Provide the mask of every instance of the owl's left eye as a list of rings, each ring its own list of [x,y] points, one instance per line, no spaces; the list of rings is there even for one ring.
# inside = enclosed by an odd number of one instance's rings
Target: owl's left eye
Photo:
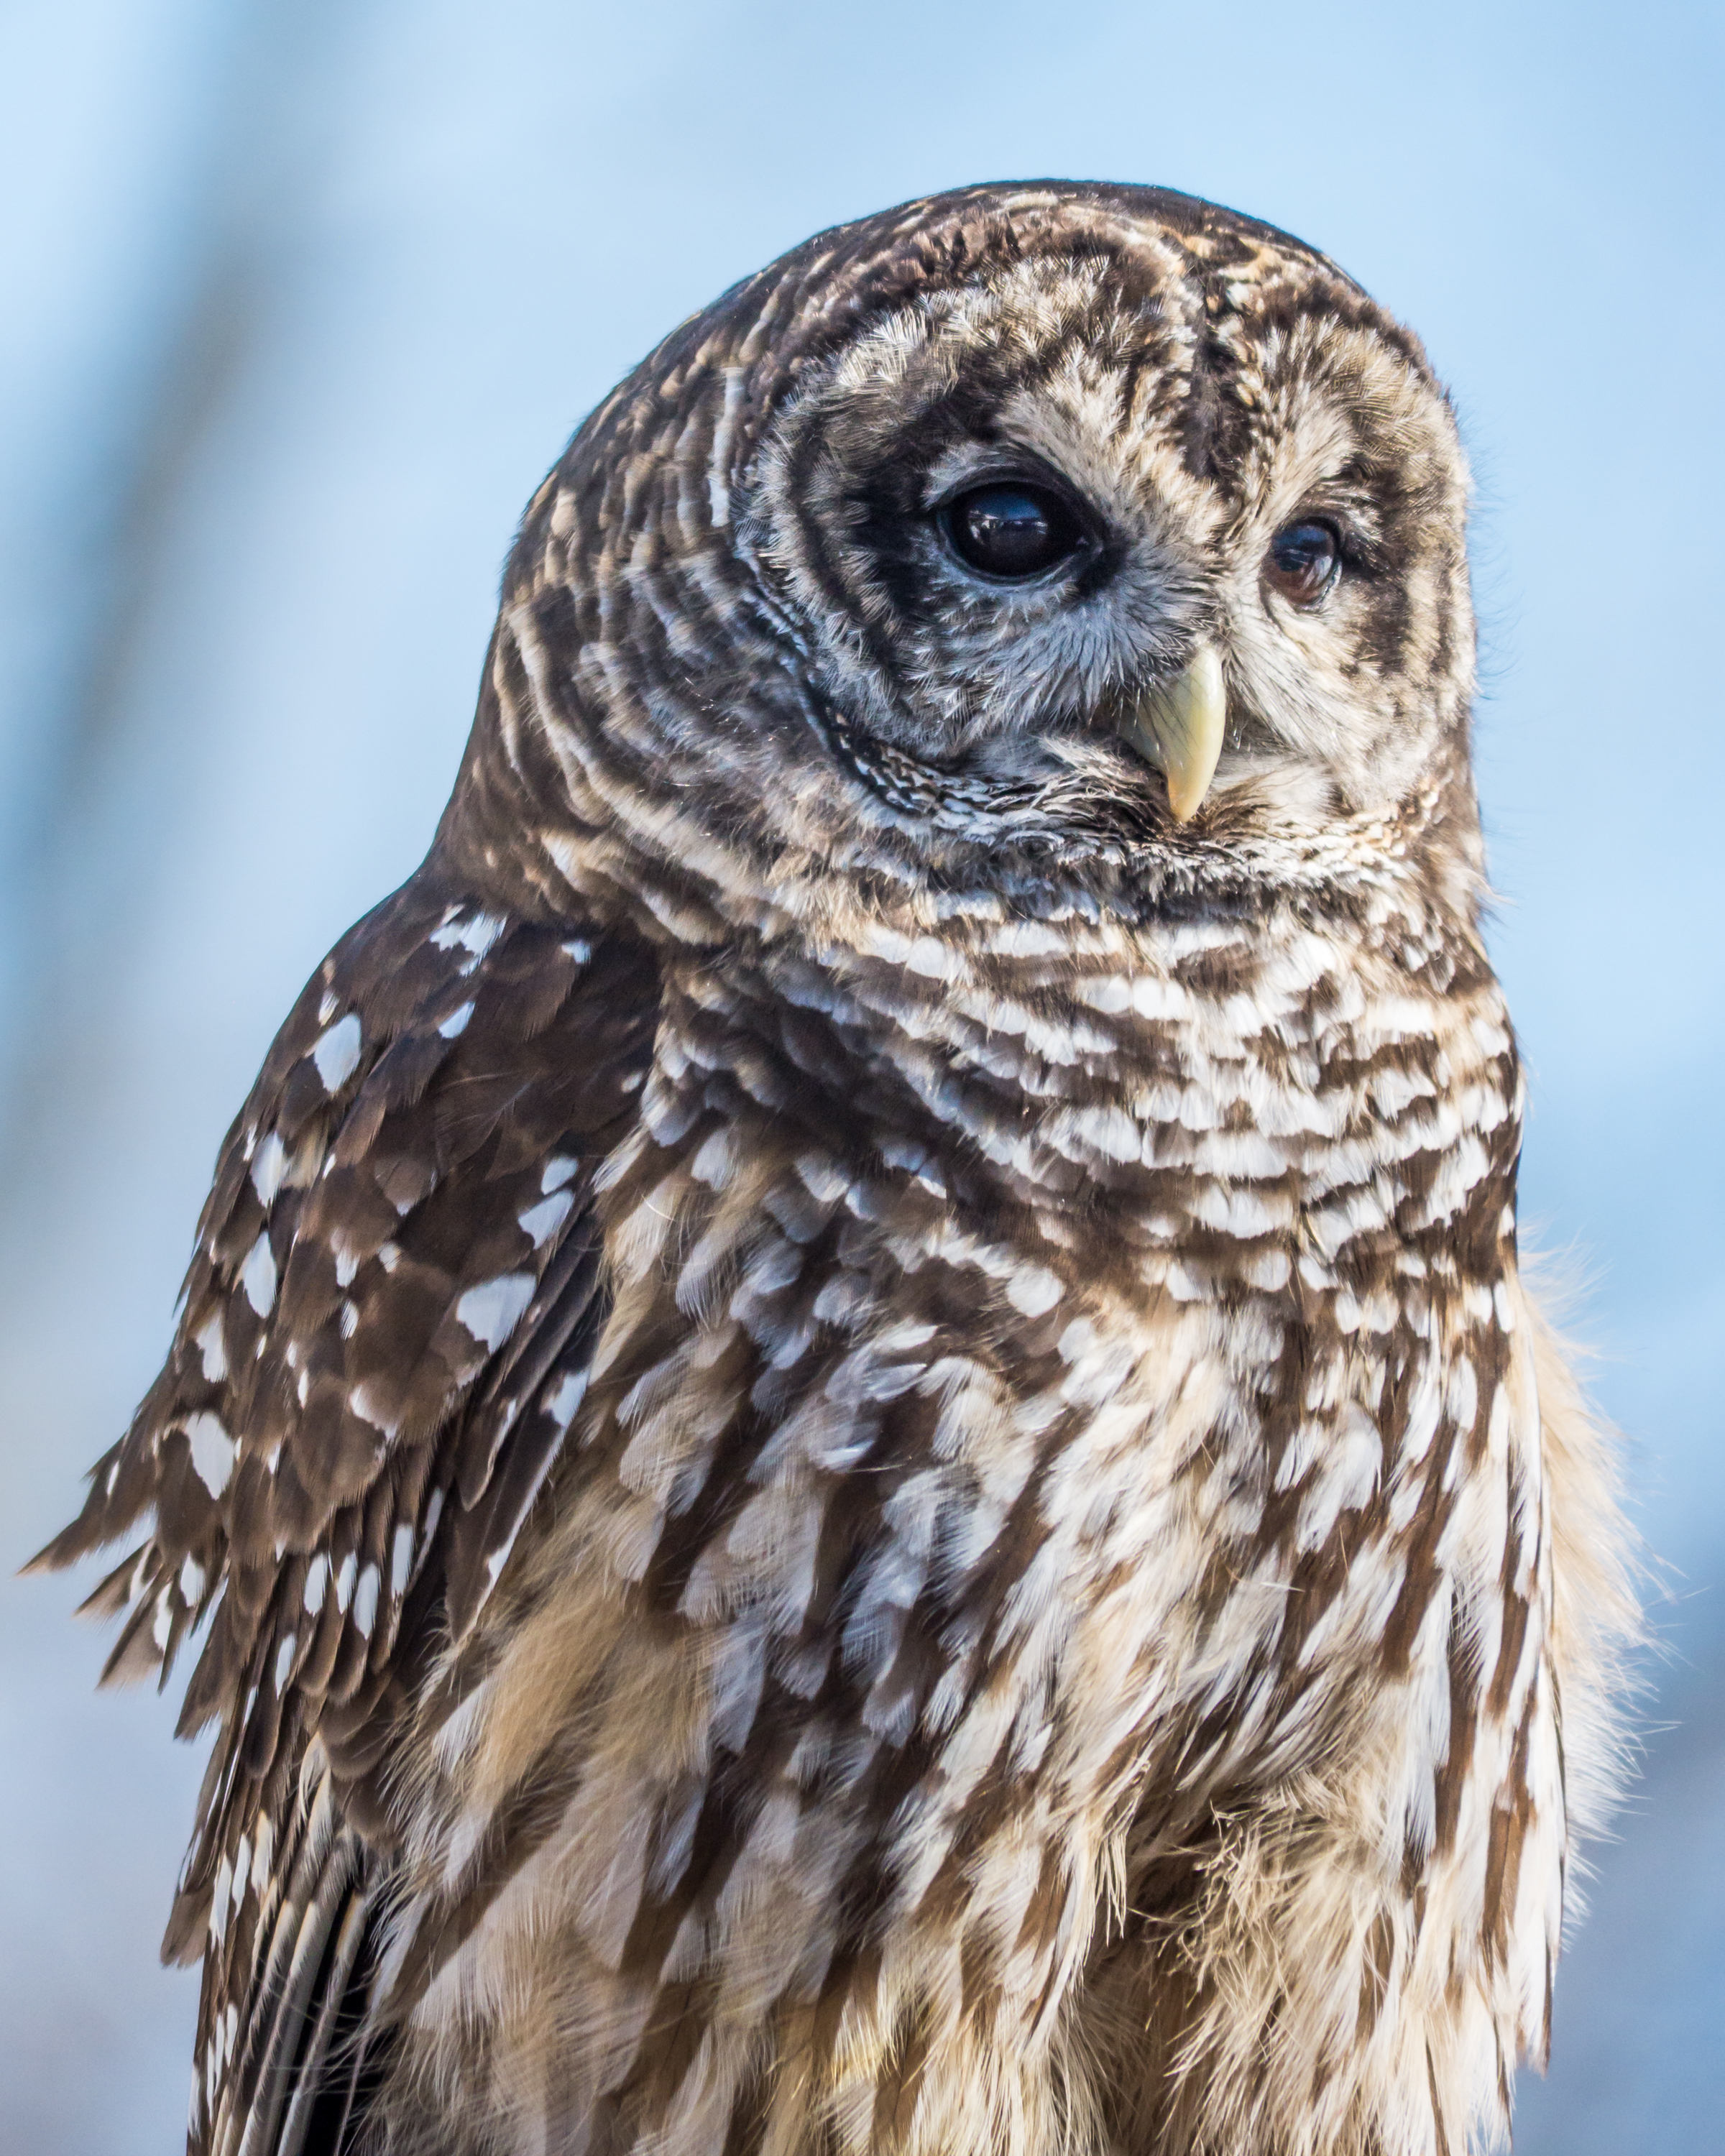
[[[1309,608],[1319,603],[1333,585],[1341,562],[1341,546],[1336,529],[1326,522],[1300,521],[1283,528],[1271,541],[1264,567],[1265,580],[1278,594],[1298,608]]]
[[[992,482],[960,495],[942,511],[939,520],[954,551],[968,568],[999,581],[1019,582],[1041,576],[1079,551],[1084,536],[1071,511],[1050,490],[1016,480]]]

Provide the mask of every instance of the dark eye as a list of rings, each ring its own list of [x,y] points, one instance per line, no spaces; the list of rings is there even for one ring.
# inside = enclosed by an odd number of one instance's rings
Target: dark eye
[[[1341,561],[1338,535],[1330,525],[1313,521],[1292,524],[1276,534],[1271,544],[1264,572],[1266,581],[1279,594],[1296,606],[1310,608],[1322,600],[1332,585]]]
[[[994,482],[960,496],[944,509],[942,520],[952,547],[963,562],[978,573],[998,579],[1022,581],[1044,573],[1076,552],[1083,538],[1076,518],[1058,497],[1048,490],[1018,482]]]

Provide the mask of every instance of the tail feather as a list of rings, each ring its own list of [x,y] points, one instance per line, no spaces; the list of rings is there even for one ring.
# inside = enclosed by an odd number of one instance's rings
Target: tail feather
[[[354,1830],[338,1824],[326,1779],[312,1799],[275,1920],[236,1989],[240,2055],[225,2076],[207,2133],[193,2139],[211,2156],[338,2156],[362,2123],[363,2105],[356,2102],[365,2061],[367,2009],[380,1916],[380,1893],[375,1860]],[[219,2010],[208,2019],[220,2030],[224,2015]]]

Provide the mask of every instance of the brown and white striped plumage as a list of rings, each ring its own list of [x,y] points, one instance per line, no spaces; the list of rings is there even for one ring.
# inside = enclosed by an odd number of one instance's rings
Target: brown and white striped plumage
[[[532,504],[511,562],[477,722],[454,798],[424,866],[339,946],[300,998],[223,1149],[168,1364],[50,1558],[143,1537],[95,1599],[126,1620],[114,1668],[151,1670],[208,1625],[183,1721],[218,1735],[168,1946],[205,1964],[191,2145],[213,2156],[367,2150],[676,2156],[1437,2155],[1502,2133],[1517,2057],[1543,2056],[1570,1852],[1610,1782],[1616,1659],[1631,1623],[1608,1457],[1520,1281],[1513,1217],[1522,1088],[1505,1005],[1481,944],[1461,453],[1420,346],[1328,262],[1274,230],[1163,192],[1054,184],[971,190],[822,235],[670,338],[589,421]],[[967,572],[930,511],[963,483],[1029,470],[1080,506],[1093,541],[1075,569],[1006,588]],[[1230,726],[1214,785],[1190,822],[1117,727],[1122,703],[1177,673],[1201,639],[1221,654]],[[1266,547],[1301,516],[1345,534],[1340,581],[1307,612],[1265,582]]]

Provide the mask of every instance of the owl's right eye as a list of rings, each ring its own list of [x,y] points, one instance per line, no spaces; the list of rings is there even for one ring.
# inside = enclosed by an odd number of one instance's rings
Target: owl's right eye
[[[963,563],[977,573],[1002,582],[1024,582],[1044,575],[1080,550],[1084,535],[1069,508],[1050,490],[1015,480],[991,482],[958,496],[943,509],[939,518],[951,547]]]

